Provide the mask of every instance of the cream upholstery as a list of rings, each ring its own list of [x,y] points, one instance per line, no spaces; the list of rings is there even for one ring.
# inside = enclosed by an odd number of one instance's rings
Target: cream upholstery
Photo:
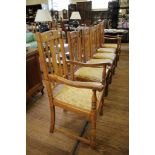
[[[100,53],[116,53],[116,48],[101,48],[97,49],[97,52]]]
[[[98,59],[105,59],[103,58],[114,60],[116,56],[116,54],[112,53],[97,53],[93,55],[93,58]]]
[[[99,68],[85,67],[81,67],[80,69],[76,71],[74,75],[76,76],[74,77],[85,79],[90,81],[101,82],[102,82],[102,76],[103,68]],[[109,69],[106,69],[106,73],[108,73]]]
[[[105,43],[101,46],[103,46],[103,48],[116,48],[117,50],[117,44],[113,43]]]
[[[90,60],[86,62],[88,63],[92,63],[90,64],[95,63],[108,63],[112,64],[114,62],[110,59],[90,59]]]
[[[81,109],[88,110],[90,111],[91,110],[92,96],[92,91],[91,89],[77,88],[65,85],[61,85],[59,89],[57,90],[59,91],[55,91],[54,95],[54,99],[58,99],[57,100],[73,106]],[[100,95],[99,97],[100,93],[98,91],[97,93],[97,98],[99,102],[100,99]]]

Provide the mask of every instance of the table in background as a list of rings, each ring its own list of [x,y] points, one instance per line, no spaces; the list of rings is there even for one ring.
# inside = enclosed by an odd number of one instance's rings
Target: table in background
[[[114,36],[121,35],[122,37],[122,42],[127,43],[129,42],[129,30],[123,29],[105,29],[104,31],[106,36],[107,35],[116,35]]]

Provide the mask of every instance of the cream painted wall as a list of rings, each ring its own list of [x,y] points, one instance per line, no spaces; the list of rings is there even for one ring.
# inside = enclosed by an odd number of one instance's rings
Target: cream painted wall
[[[88,0],[70,0],[70,3],[76,4],[74,3],[78,2],[83,2]]]
[[[26,5],[32,5],[44,3],[48,3],[48,0],[26,0]]]

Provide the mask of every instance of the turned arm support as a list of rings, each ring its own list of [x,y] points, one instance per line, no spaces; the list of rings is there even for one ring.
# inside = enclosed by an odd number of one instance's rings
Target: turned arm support
[[[55,75],[49,74],[49,79],[51,82],[55,81],[55,82],[68,85],[74,87],[81,88],[85,88],[89,89],[96,90],[100,91],[103,90],[103,86],[104,87],[101,83],[95,82],[84,82],[74,81],[68,80],[62,77]]]
[[[70,60],[66,62],[74,65],[78,65],[84,67],[95,67],[93,68],[98,67],[102,67],[107,65],[110,66],[112,65],[109,63],[104,63],[106,62],[102,63],[103,62],[99,63],[84,63],[76,61],[72,61]]]

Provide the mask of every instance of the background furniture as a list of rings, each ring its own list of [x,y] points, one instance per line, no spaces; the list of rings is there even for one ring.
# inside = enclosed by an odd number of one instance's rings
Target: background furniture
[[[121,37],[121,42],[126,43],[130,42],[129,41],[129,30],[121,29],[106,29],[104,30],[105,34],[105,35],[109,35],[114,36],[120,35]],[[105,41],[108,42],[114,42],[112,41],[108,40],[110,41]]]
[[[77,12],[78,10],[81,16],[81,24],[83,24],[90,25],[91,23],[91,17],[92,5],[92,1],[88,1],[84,2],[77,2]]]
[[[77,2],[77,4],[69,4],[68,7],[69,15],[68,17],[70,20],[71,14],[73,11],[79,11],[81,18],[81,19],[80,23],[83,24],[89,25],[91,24],[91,20],[92,6],[92,1],[87,1],[85,2]]]
[[[41,91],[42,95],[44,93],[43,91],[44,87],[42,81],[41,73],[40,68],[38,51],[34,49],[32,49],[28,51],[26,55],[26,97],[27,101],[34,95],[40,91]]]
[[[31,32],[27,32],[26,35],[26,43],[29,44],[30,44],[31,48],[37,48],[37,42],[35,36],[35,34]]]
[[[68,15],[67,10],[65,9],[62,10],[63,18],[63,19],[67,19]]]
[[[117,28],[118,21],[119,7],[119,2],[117,1],[111,1],[109,2],[108,3],[108,8],[109,18],[111,22],[111,28]]]
[[[68,18],[69,20],[73,11],[76,11],[76,4],[69,4],[68,7]]]
[[[42,4],[39,4],[35,5],[26,5],[26,23],[29,24],[32,22],[34,22],[35,17],[36,17],[37,10],[42,8],[41,5]]]

